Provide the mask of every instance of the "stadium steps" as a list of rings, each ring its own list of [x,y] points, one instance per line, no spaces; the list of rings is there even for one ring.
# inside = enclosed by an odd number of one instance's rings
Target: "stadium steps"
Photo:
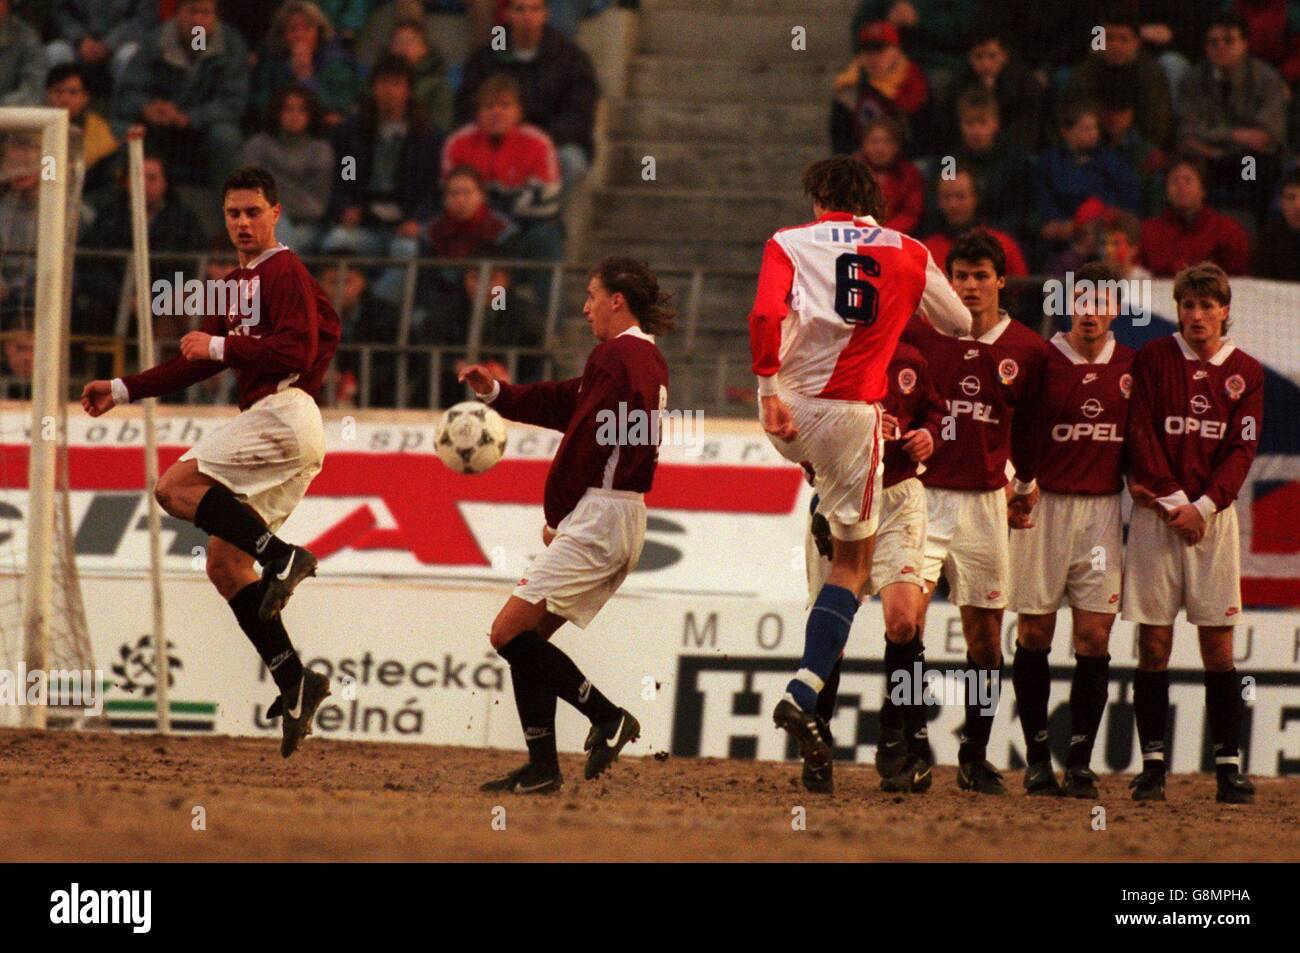
[[[613,141],[610,147],[610,186],[649,187],[653,184],[668,189],[710,189],[718,191],[738,188],[760,192],[797,193],[803,168],[819,154],[803,144],[780,144],[738,148],[736,143],[685,143],[668,139],[641,139],[630,138]],[[645,178],[646,157],[653,158],[654,180],[650,181]]]

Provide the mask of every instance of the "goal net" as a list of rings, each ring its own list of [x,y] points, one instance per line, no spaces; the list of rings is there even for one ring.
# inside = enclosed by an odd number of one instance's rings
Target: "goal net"
[[[59,672],[94,672],[93,657],[76,565],[70,501],[67,438],[68,399],[72,399],[68,377],[72,270],[83,174],[79,134],[71,133],[65,110],[0,107],[0,623],[0,681],[0,705],[0,725],[43,726],[61,721]],[[33,673],[52,691],[38,699],[52,704],[29,705]]]

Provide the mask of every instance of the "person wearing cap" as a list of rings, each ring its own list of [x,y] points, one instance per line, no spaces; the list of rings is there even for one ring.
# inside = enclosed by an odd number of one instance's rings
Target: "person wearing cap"
[[[864,24],[858,32],[857,56],[834,80],[832,114],[832,147],[839,153],[854,153],[861,142],[867,123],[882,115],[904,122],[917,114],[929,100],[928,83],[920,68],[910,61],[900,47],[898,30],[892,23],[882,21]]]

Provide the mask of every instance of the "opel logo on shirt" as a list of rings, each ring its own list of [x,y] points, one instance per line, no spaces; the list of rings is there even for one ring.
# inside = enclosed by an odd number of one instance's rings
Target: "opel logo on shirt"
[[[1198,394],[1191,398],[1190,405],[1193,412],[1198,415],[1203,414],[1209,409],[1210,404],[1208,398],[1203,395]]]
[[[960,381],[960,387],[964,394],[968,396],[973,396],[979,393],[981,386],[978,377],[972,375],[964,378]]]
[[[1089,399],[1084,402],[1081,409],[1084,416],[1090,419],[1094,419],[1103,412],[1103,405],[1096,399]]]

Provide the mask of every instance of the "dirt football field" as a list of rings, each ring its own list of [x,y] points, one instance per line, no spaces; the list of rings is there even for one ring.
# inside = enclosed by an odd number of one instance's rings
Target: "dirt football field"
[[[794,764],[698,759],[623,757],[603,780],[584,782],[578,757],[563,756],[566,788],[548,797],[489,796],[475,790],[479,781],[520,764],[520,752],[311,739],[286,762],[271,739],[0,730],[0,860],[117,861],[565,860],[692,861],[834,860],[1300,861],[1300,779],[1257,779],[1258,797],[1252,808],[1217,805],[1210,776],[1172,777],[1166,804],[1136,805],[1127,798],[1127,776],[1102,779],[1105,830],[1095,830],[1093,802],[1030,799],[1019,793],[1019,776],[1008,774],[1009,798],[989,798],[957,791],[953,768],[939,768],[930,793],[907,797],[882,794],[870,765],[837,766],[837,792],[831,797],[804,794]],[[795,830],[802,806],[806,830]]]

